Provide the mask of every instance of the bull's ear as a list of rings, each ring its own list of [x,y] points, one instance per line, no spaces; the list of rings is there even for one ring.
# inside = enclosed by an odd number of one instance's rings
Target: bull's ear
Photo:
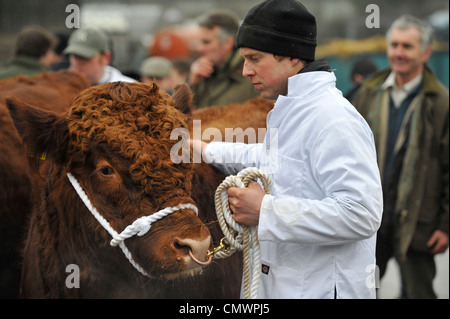
[[[186,84],[181,84],[183,85],[177,85],[174,90],[174,93],[172,94],[172,98],[174,102],[176,108],[185,114],[190,115],[193,109],[192,102],[192,93],[189,88],[190,87]]]
[[[69,133],[67,124],[64,117],[52,112],[37,108],[15,97],[6,99],[6,104],[8,108],[14,124],[23,142],[28,150],[29,155],[38,158],[47,158],[54,161],[59,164],[63,165],[66,161],[69,141]]]

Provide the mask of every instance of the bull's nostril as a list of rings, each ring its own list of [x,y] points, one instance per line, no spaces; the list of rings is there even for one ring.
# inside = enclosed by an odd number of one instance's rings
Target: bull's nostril
[[[176,251],[184,256],[187,255],[188,255],[188,253],[191,248],[190,246],[184,243],[180,239],[176,238],[173,242],[173,246],[175,250]]]
[[[174,247],[178,250],[180,250],[185,249],[190,247],[182,245],[178,242],[176,241],[174,241],[174,242]]]

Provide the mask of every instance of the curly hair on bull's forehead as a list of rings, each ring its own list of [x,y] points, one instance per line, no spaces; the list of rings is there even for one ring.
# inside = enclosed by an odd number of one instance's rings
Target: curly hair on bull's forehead
[[[140,183],[146,193],[151,193],[156,187],[160,191],[173,191],[182,189],[189,192],[193,173],[193,164],[189,163],[174,164],[170,158],[170,152],[173,145],[179,141],[170,139],[170,135],[173,129],[182,127],[187,129],[186,116],[176,109],[172,100],[168,94],[159,90],[157,86],[153,84],[116,82],[108,84],[98,85],[85,90],[75,99],[67,118],[70,136],[69,157],[85,162],[88,151],[93,142],[109,144],[115,152],[132,163],[129,169],[131,177],[136,183]]]

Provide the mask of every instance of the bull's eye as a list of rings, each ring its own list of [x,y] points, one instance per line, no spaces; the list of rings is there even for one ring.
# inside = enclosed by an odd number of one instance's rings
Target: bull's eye
[[[102,175],[106,175],[105,176],[114,174],[114,169],[111,167],[109,166],[105,166],[101,168],[100,171]]]

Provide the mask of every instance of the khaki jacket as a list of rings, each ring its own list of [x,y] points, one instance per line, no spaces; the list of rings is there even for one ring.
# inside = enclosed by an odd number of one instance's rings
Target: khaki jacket
[[[3,79],[20,75],[30,75],[28,76],[39,74],[44,71],[44,67],[39,60],[39,59],[31,57],[25,56],[16,56],[10,60],[3,66],[0,69],[0,79]]]
[[[395,244],[399,257],[404,257],[409,248],[418,251],[429,251],[426,243],[435,230],[441,230],[448,234],[449,230],[449,92],[437,79],[427,66],[424,71],[422,92],[423,96],[420,118],[420,126],[418,152],[411,188],[406,198],[406,208],[397,212],[397,225],[395,237]],[[363,84],[353,103],[358,110],[366,119],[373,130],[379,131],[381,126],[387,124],[372,118],[368,114],[376,108],[381,108],[374,101],[382,101],[380,97],[383,93],[381,86],[392,70],[388,69],[375,74]],[[377,152],[380,152],[380,139],[375,135]]]
[[[224,106],[233,103],[241,103],[258,96],[259,94],[254,88],[250,79],[243,76],[242,75],[243,60],[238,51],[235,51],[229,60],[228,64],[222,69],[217,71],[210,77],[203,80],[197,85],[191,87],[194,94],[194,98],[193,101],[197,108],[202,108],[212,106]]]

